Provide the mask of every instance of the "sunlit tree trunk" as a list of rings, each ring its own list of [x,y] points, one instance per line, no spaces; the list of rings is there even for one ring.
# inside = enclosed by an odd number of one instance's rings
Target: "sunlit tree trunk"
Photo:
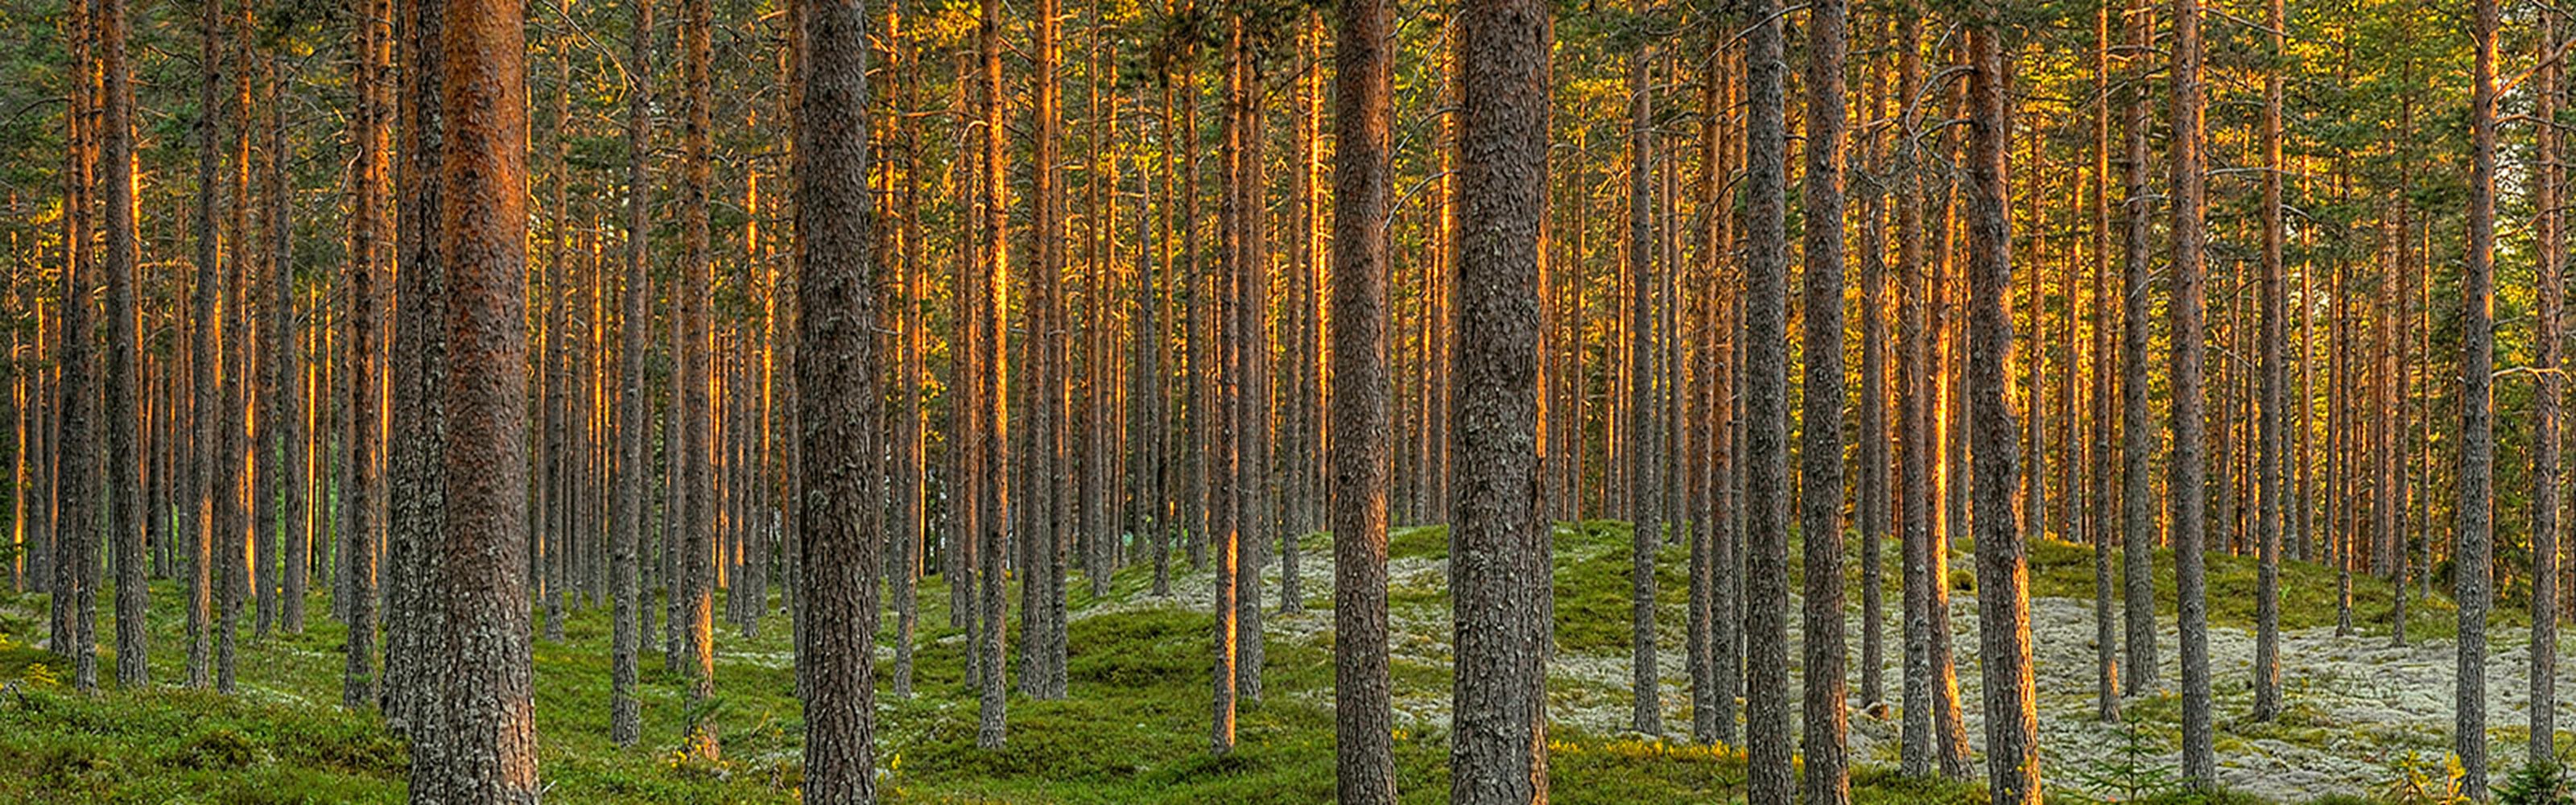
[[[2021,469],[2014,439],[2014,417],[2006,392],[2005,365],[2013,351],[2012,324],[2007,314],[2011,284],[2008,155],[2012,122],[2005,87],[2009,80],[1999,9],[1978,7],[1968,21],[1970,143],[1965,168],[1969,204],[1968,269],[1970,287],[1968,392],[1972,414],[1976,548],[1989,801],[1997,805],[2037,805],[2041,800],[2038,731],[2032,657],[2025,534],[2014,529],[2011,495]],[[2032,517],[2045,517],[2044,509],[2033,508]]]
[[[1337,796],[1345,805],[1393,805],[1397,794],[1393,754],[1387,578],[1388,479],[1392,441],[1388,429],[1388,238],[1384,227],[1391,197],[1389,148],[1392,98],[1391,4],[1385,0],[1342,0],[1334,48],[1334,173],[1331,391],[1331,520],[1335,557],[1334,623]]]
[[[712,420],[709,297],[712,292],[712,259],[709,242],[711,92],[709,35],[713,23],[709,0],[683,1],[682,52],[684,94],[682,174],[677,202],[683,209],[683,240],[679,307],[681,344],[677,348],[681,394],[678,399],[680,490],[675,496],[679,508],[681,631],[692,704],[701,704],[713,696],[712,593],[718,581],[713,452],[716,448]],[[719,750],[716,721],[711,713],[693,722],[690,751],[713,757]]]

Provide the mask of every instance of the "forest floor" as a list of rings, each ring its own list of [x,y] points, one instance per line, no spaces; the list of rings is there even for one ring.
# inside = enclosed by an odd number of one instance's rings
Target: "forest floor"
[[[897,701],[879,685],[879,772],[890,801],[950,803],[1320,803],[1333,797],[1329,540],[1313,534],[1301,543],[1301,612],[1279,613],[1277,552],[1265,570],[1266,698],[1244,706],[1236,751],[1220,759],[1206,750],[1211,578],[1175,556],[1172,597],[1150,596],[1150,567],[1120,570],[1104,599],[1071,581],[1070,699],[1050,702],[1011,699],[1009,744],[997,752],[975,748],[976,697],[961,681],[963,634],[948,626],[947,591],[935,576],[922,586],[915,698]],[[0,598],[0,802],[393,802],[401,799],[404,750],[375,716],[338,710],[345,633],[317,594],[306,633],[242,638],[238,697],[180,689],[186,651],[181,590],[156,582],[151,690],[71,694],[61,663],[41,648],[46,595]],[[2253,563],[2244,557],[2212,556],[2210,595],[2222,782],[2245,802],[2409,802],[2408,778],[2429,775],[2437,788],[2450,727],[2453,611],[2441,595],[2410,601],[2410,647],[2390,646],[2388,584],[2356,579],[2357,637],[2334,636],[2333,571],[2315,563],[2284,563],[2284,715],[2270,724],[2249,723]],[[801,734],[785,617],[768,617],[755,637],[719,624],[716,705],[702,713],[687,706],[685,681],[651,650],[642,662],[643,742],[624,750],[607,741],[608,612],[581,606],[568,618],[566,641],[534,643],[541,771],[556,802],[793,802]],[[1742,800],[1742,754],[1629,733],[1628,530],[1622,523],[1597,522],[1556,531],[1556,656],[1550,664],[1551,799],[1605,805]],[[2091,549],[2050,541],[2032,549],[2033,617],[2045,773],[2052,802],[2090,802],[2171,777],[2178,727],[2169,555],[2159,555],[2163,663],[2156,692],[2126,700],[2127,724],[2095,722]],[[1407,803],[1445,802],[1450,645],[1444,528],[1398,528],[1391,537],[1390,600],[1399,786]],[[1977,786],[1895,776],[1895,713],[1860,709],[1856,667],[1851,732],[1858,803],[1978,802]],[[2489,716],[2499,775],[2522,759],[2526,618],[2506,602],[2491,639]],[[1673,544],[1660,552],[1659,669],[1668,735],[1686,735],[1690,710],[1682,653],[1685,554]],[[1971,744],[1981,744],[1972,561],[1964,545],[1950,563],[1959,677]],[[692,719],[703,714],[721,727],[721,761],[676,752]],[[1884,669],[1888,697],[1900,695],[1901,636],[1891,616]],[[881,634],[878,673],[891,673],[891,616]],[[102,591],[100,636],[113,635],[111,593]],[[1852,590],[1852,649],[1859,652],[1858,589]],[[1891,543],[1885,600],[1898,601]]]

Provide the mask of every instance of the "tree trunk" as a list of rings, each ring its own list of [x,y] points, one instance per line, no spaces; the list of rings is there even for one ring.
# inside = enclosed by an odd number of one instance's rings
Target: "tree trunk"
[[[73,136],[70,204],[80,204],[85,210],[69,231],[80,243],[70,248],[60,279],[61,330],[57,344],[59,437],[57,441],[53,573],[49,638],[53,652],[72,668],[75,688],[87,692],[97,688],[96,595],[99,484],[94,413],[95,368],[90,239],[86,210],[96,189],[92,182],[89,146],[99,138],[92,125],[79,124]],[[77,74],[80,113],[86,116],[91,105],[105,106],[84,53]],[[214,51],[219,11],[207,12],[207,49]],[[89,21],[85,10],[76,13],[69,30],[89,32]],[[205,159],[214,160],[210,120],[206,143]],[[212,186],[201,192],[200,206],[211,204]],[[211,242],[212,219],[208,214],[202,232]]]
[[[2553,126],[2537,127],[2532,182],[2533,205],[2539,212],[2535,225],[2538,307],[2535,329],[2537,385],[2531,503],[2532,565],[2530,680],[2529,702],[2549,705],[2528,707],[2531,759],[2554,757],[2557,594],[2560,582],[2559,535],[2561,397],[2564,379],[2556,372],[2561,356],[2561,319],[2564,303],[2562,230],[2559,206],[2561,168],[2558,163],[2560,135]],[[2555,121],[2559,106],[2560,68],[2554,60],[2541,66],[2538,78],[2536,119]],[[2558,12],[2543,12],[2538,40],[2544,49],[2557,42]]]
[[[2029,616],[2026,532],[2013,528],[2012,489],[2021,470],[2014,440],[2014,417],[2006,393],[2005,365],[2013,349],[2012,324],[2007,314],[2011,284],[2008,158],[2011,122],[2005,87],[2010,79],[2002,45],[2003,23],[1989,9],[1973,13],[1968,25],[1970,142],[1966,171],[1969,202],[1968,272],[1970,285],[1968,390],[1972,412],[1976,546],[1989,801],[1995,805],[2037,805],[2041,800],[2038,734]],[[2034,506],[2032,517],[2045,517],[2045,509]]]
[[[2148,295],[2150,284],[2149,252],[2153,235],[2149,177],[2150,96],[2146,84],[2147,60],[2133,58],[2135,72],[2125,87],[2122,291],[2121,378],[2123,563],[2126,695],[2138,696],[2158,688],[2153,560],[2157,531],[2151,463],[2158,439],[2150,426],[2147,366],[2150,329]],[[2132,0],[2126,24],[2132,51],[2147,49],[2154,35],[2153,0]]]
[[[196,325],[191,341],[192,432],[189,471],[183,498],[190,510],[182,519],[191,538],[189,628],[189,685],[202,688],[211,685],[214,544],[212,531],[215,518],[213,477],[217,469],[212,446],[216,440],[220,403],[216,356],[220,345],[216,302],[221,267],[216,218],[219,157],[217,147],[222,59],[218,36],[220,4],[208,3],[203,8],[199,108],[204,110],[197,121],[198,185],[192,221],[195,267],[190,320]],[[345,593],[335,588],[335,609],[344,611]],[[76,15],[88,4],[72,3]],[[76,255],[70,265],[77,270],[82,259]],[[63,430],[56,439],[69,438],[72,434]],[[59,421],[65,411],[58,407],[55,415]],[[360,259],[361,253],[352,251],[351,260]]]
[[[860,804],[875,801],[873,663],[878,568],[876,506],[864,493],[875,462],[879,409],[875,379],[876,267],[872,265],[866,70],[868,21],[861,0],[800,6],[796,35],[802,39],[794,169],[798,276],[796,295],[810,315],[799,317],[797,379],[803,462],[800,552],[809,562],[800,594],[808,624],[798,635],[798,669],[808,718],[805,730],[806,789],[809,802]]]
[[[2112,378],[2111,317],[2105,279],[2109,272],[2110,212],[2109,187],[2110,153],[2111,7],[2107,4],[2097,9],[2092,163],[2090,170],[2091,217],[2090,224],[2091,295],[2088,309],[2092,332],[2089,361],[2091,384],[2087,414],[2091,421],[2088,495],[2092,503],[2092,518],[2086,525],[2094,555],[2097,691],[2096,717],[2107,723],[2120,720],[2120,680],[2119,637],[2113,611],[2114,587],[2111,556],[2114,526],[2110,493],[2111,438],[2113,415],[2110,404]]]
[[[2261,130],[2265,169],[2262,175],[2262,220],[2259,428],[2256,476],[2258,496],[2256,539],[2259,565],[2256,607],[2257,645],[2253,672],[2255,695],[2251,716],[2255,721],[2267,721],[2279,714],[2281,703],[2279,647],[2281,526],[2283,511],[2284,378],[2283,327],[2287,315],[2283,274],[2284,226],[2282,192],[2282,68],[2266,70]],[[2286,56],[2282,0],[2269,3],[2270,46],[2274,60]]]
[[[2500,12],[2497,0],[2474,0],[2472,32],[2475,53],[2470,117],[2471,167],[2468,190],[2466,267],[2462,281],[2462,403],[2454,580],[2458,619],[2455,745],[2471,797],[2484,802],[2488,794],[2485,700],[2486,620],[2492,603],[2491,548],[2494,441],[2492,409],[2494,271],[2497,85],[2496,64]]]
[[[981,489],[972,524],[979,535],[976,547],[980,634],[975,637],[979,701],[978,747],[989,749],[1001,748],[1006,735],[1006,707],[1004,671],[1005,602],[1003,573],[1011,465],[1008,450],[1006,382],[1007,372],[1003,302],[1008,282],[1007,229],[1009,217],[1003,203],[1006,171],[1001,77],[999,0],[982,0],[979,27],[979,85],[980,93],[983,237],[981,282],[969,295],[979,323],[969,347],[975,356],[976,426],[982,441],[973,450],[977,486]]]
[[[1545,209],[1551,18],[1548,6],[1531,0],[1477,0],[1459,9],[1460,117],[1459,225],[1459,252],[1477,258],[1461,263],[1453,407],[1459,425],[1448,448],[1460,473],[1451,506],[1456,662],[1451,801],[1471,805],[1521,805],[1547,802],[1545,663],[1550,647],[1552,597],[1549,531],[1540,504],[1537,445],[1539,231]]]
[[[519,3],[465,0],[447,4],[441,39],[442,196],[479,202],[441,206],[438,251],[450,265],[447,313],[451,382],[445,385],[444,505],[447,533],[442,556],[447,639],[453,662],[444,672],[446,775],[435,783],[453,802],[535,801],[539,790],[532,702],[525,547],[527,471],[521,454],[528,429],[525,320],[526,220],[524,13]],[[431,801],[416,782],[413,802]]]
[[[105,212],[105,264],[110,347],[106,362],[107,488],[110,501],[105,532],[115,540],[117,583],[115,596],[117,677],[120,687],[139,688],[148,685],[148,646],[142,488],[138,476],[137,317],[141,315],[136,296],[137,255],[132,153],[131,90],[126,41],[128,23],[123,0],[103,0],[97,12],[99,67],[104,79],[99,132],[102,202]],[[262,593],[264,614],[275,599]]]
[[[371,357],[376,352],[375,269],[380,217],[373,208],[385,155],[380,152],[378,131],[383,125],[376,102],[381,74],[376,60],[381,36],[377,0],[365,0],[366,11],[361,18],[360,57],[357,69],[360,101],[358,179],[354,186],[350,262],[345,315],[349,323],[345,362],[350,368],[344,416],[344,444],[349,482],[339,498],[348,528],[341,538],[341,566],[346,578],[348,631],[342,706],[354,710],[376,706],[377,670],[374,660],[376,630],[374,545],[375,515],[372,503],[376,485],[373,428],[368,426],[377,396]]]
[[[1237,30],[1229,50],[1229,69],[1234,73],[1226,111],[1237,127],[1227,194],[1234,211],[1224,217],[1233,231],[1228,256],[1234,288],[1235,336],[1223,343],[1236,352],[1234,435],[1240,442],[1236,459],[1236,530],[1241,571],[1235,575],[1237,611],[1235,686],[1240,699],[1260,700],[1265,657],[1259,569],[1276,526],[1272,492],[1273,466],[1269,434],[1272,394],[1266,321],[1269,313],[1263,111],[1258,104],[1266,89],[1248,33]],[[1238,14],[1234,22],[1239,29],[1246,21]]]
[[[1745,410],[1746,597],[1748,793],[1753,802],[1787,802],[1794,796],[1786,618],[1789,605],[1786,514],[1790,501],[1787,481],[1785,196],[1786,152],[1783,86],[1782,24],[1774,0],[1757,0],[1747,15],[1752,22],[1745,60],[1747,135],[1747,254],[1745,258],[1745,386],[1742,392]]]
[[[1933,607],[1946,600],[1944,558],[1935,554],[1933,546],[1939,502],[1931,474],[1938,455],[1933,421],[1934,383],[1930,375],[1932,351],[1931,300],[1924,255],[1926,236],[1924,171],[1918,151],[1919,110],[1915,101],[1922,89],[1921,13],[1910,6],[1901,23],[1898,97],[1908,99],[1900,111],[1901,134],[1897,137],[1898,221],[1898,273],[1903,285],[1900,336],[1902,483],[1903,514],[1901,546],[1905,671],[1901,705],[1900,770],[1911,776],[1928,777],[1935,773],[1935,702],[1948,675],[1936,672],[1934,646],[1949,635],[1935,631]]]
[[[1393,753],[1387,586],[1388,481],[1390,460],[1387,345],[1389,265],[1385,224],[1390,201],[1390,135],[1392,96],[1391,8],[1387,0],[1345,0],[1340,5],[1334,51],[1334,138],[1332,334],[1331,528],[1335,555],[1334,623],[1337,795],[1345,805],[1393,805],[1397,800]]]
[[[2172,273],[2169,309],[2172,350],[2171,387],[2172,468],[2169,519],[2175,555],[2182,680],[2182,775],[2192,788],[2211,792],[2217,785],[2212,730],[2205,581],[2203,563],[2207,469],[2204,453],[2203,370],[2205,348],[2203,239],[2204,229],[2203,97],[2199,0],[2173,0],[2174,31],[2170,75],[2172,137],[2169,149],[2172,208]]]
[[[1844,482],[1843,460],[1845,231],[1843,190],[1845,107],[1846,0],[1820,0],[1810,7],[1808,56],[1802,82],[1806,90],[1803,189],[1803,366],[1799,503],[1804,565],[1802,626],[1804,801],[1813,805],[1836,805],[1850,800],[1845,701],[1847,694],[1843,524]]]
[[[718,581],[715,533],[712,403],[708,373],[711,369],[709,311],[713,267],[709,243],[711,91],[709,30],[713,23],[709,0],[685,0],[683,7],[682,57],[684,90],[682,179],[677,201],[684,211],[681,297],[679,301],[682,341],[677,353],[682,394],[674,403],[680,407],[680,504],[682,631],[692,704],[702,704],[713,695],[712,592]],[[689,751],[713,758],[720,751],[716,721],[710,713],[692,724]]]
[[[1662,734],[1656,638],[1656,555],[1661,533],[1657,452],[1650,445],[1659,429],[1654,417],[1660,408],[1652,404],[1658,372],[1629,371],[1626,386],[1626,432],[1650,446],[1626,451],[1633,500],[1631,553],[1632,697],[1631,730],[1648,735]],[[1654,354],[1658,320],[1653,290],[1662,287],[1654,278],[1653,204],[1652,75],[1650,50],[1628,53],[1625,91],[1628,97],[1628,203],[1623,271],[1628,294],[1629,352],[1641,364]]]
[[[1860,200],[1861,346],[1862,363],[1857,445],[1856,512],[1861,543],[1862,632],[1860,657],[1861,685],[1860,701],[1863,711],[1883,717],[1885,703],[1882,665],[1884,656],[1883,549],[1890,530],[1890,430],[1888,416],[1885,235],[1886,188],[1882,180],[1886,167],[1879,135],[1873,131],[1864,134],[1856,164],[1865,188]],[[1868,62],[1864,114],[1871,120],[1885,120],[1886,81],[1884,61]],[[1872,29],[1871,41],[1885,42]]]
[[[654,3],[632,3],[626,68],[636,84],[628,90],[625,257],[620,326],[619,459],[611,569],[613,592],[611,741],[621,747],[633,746],[640,738],[640,702],[636,699],[641,641],[649,626],[648,601],[639,578],[640,545],[645,525],[646,485],[651,466],[647,452],[649,402],[643,387],[650,316],[648,312],[652,187],[649,165],[652,136]]]

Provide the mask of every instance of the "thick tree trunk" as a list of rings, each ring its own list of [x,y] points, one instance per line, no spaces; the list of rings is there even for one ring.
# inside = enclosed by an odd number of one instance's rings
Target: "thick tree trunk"
[[[1745,58],[1747,136],[1745,303],[1745,424],[1746,590],[1748,795],[1755,802],[1788,802],[1794,795],[1786,617],[1789,605],[1786,513],[1791,499],[1787,481],[1785,181],[1783,26],[1773,0],[1758,0],[1747,12],[1752,23]]]
[[[1844,199],[1846,0],[1817,0],[1810,8],[1808,57],[1802,82],[1806,90],[1803,189],[1803,367],[1799,501],[1803,554],[1803,800],[1811,805],[1838,805],[1850,799],[1848,748],[1846,744],[1846,653],[1843,507],[1844,491],[1843,409],[1846,401],[1844,362]]]
[[[803,464],[800,550],[809,563],[800,595],[808,623],[798,634],[798,669],[804,691],[806,790],[809,802],[861,805],[875,801],[873,651],[877,620],[878,536],[873,501],[866,495],[880,426],[876,375],[875,266],[871,265],[872,197],[868,178],[867,21],[861,0],[800,5],[797,36],[802,39],[795,155],[798,297],[808,315],[799,317],[797,376]]]
[[[1387,346],[1389,266],[1385,224],[1391,196],[1389,148],[1392,98],[1391,4],[1385,0],[1342,0],[1334,49],[1334,138],[1332,336],[1331,528],[1335,555],[1334,623],[1337,796],[1345,805],[1393,805],[1397,800],[1393,754],[1387,587],[1388,480],[1391,450],[1388,405],[1389,371]]]
[[[109,499],[106,533],[115,541],[117,580],[115,597],[117,677],[120,687],[137,688],[148,685],[148,646],[142,487],[138,475],[139,388],[137,377],[137,317],[141,315],[136,296],[137,254],[132,155],[131,88],[126,41],[128,24],[123,0],[103,0],[96,17],[100,69],[104,80],[99,131],[102,202],[105,213],[105,263],[110,347],[106,362],[107,487]],[[264,633],[274,599],[263,592],[261,628]],[[273,550],[260,552],[263,558],[273,556]]]
[[[1978,592],[1989,799],[1995,805],[2037,805],[2042,800],[2028,595],[2027,545],[2012,521],[2012,490],[2021,469],[2014,439],[2014,417],[2006,393],[2005,365],[2013,350],[2012,324],[2007,314],[2011,284],[2008,158],[2011,121],[2005,86],[2010,79],[2002,44],[2003,24],[1991,8],[1974,14],[1968,25],[1970,141],[1966,172],[1969,205],[1968,270],[1970,287],[1968,392],[1972,411]],[[2044,509],[2034,507],[2032,517],[2045,517]]]
[[[450,261],[447,326],[451,376],[444,389],[446,419],[443,568],[446,646],[454,655],[443,676],[445,775],[434,788],[454,802],[533,802],[539,794],[530,676],[525,519],[527,472],[522,455],[527,435],[525,300],[525,84],[522,6],[514,1],[464,0],[447,4],[441,40],[442,195],[482,201],[440,206],[439,254]],[[415,782],[414,803],[434,802]]]
[[[1545,663],[1550,649],[1552,597],[1549,529],[1539,506],[1537,387],[1539,236],[1545,209],[1551,18],[1547,5],[1529,0],[1475,0],[1460,8],[1459,210],[1460,254],[1475,256],[1461,264],[1453,407],[1458,425],[1448,450],[1460,472],[1451,507],[1456,660],[1451,802],[1464,805],[1524,805],[1547,802]]]
[[[680,436],[680,502],[682,638],[692,704],[702,703],[713,696],[713,590],[719,581],[715,528],[713,409],[708,373],[711,369],[709,311],[713,269],[709,241],[711,93],[709,40],[712,17],[709,0],[685,0],[683,7],[682,56],[684,93],[682,174],[677,202],[684,209],[680,312],[682,344],[677,349],[682,395],[677,399]],[[720,751],[716,722],[711,713],[693,723],[689,751],[712,758]]]

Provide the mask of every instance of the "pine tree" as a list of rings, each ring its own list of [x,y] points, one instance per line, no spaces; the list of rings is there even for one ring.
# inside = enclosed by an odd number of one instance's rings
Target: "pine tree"
[[[2170,284],[2172,474],[2169,487],[2170,537],[2175,555],[2182,680],[2182,774],[2193,788],[2206,791],[2216,788],[2210,692],[2205,572],[2203,566],[2207,461],[2205,454],[2204,369],[2207,330],[2203,316],[2205,286],[2204,239],[2203,87],[2201,76],[2200,6],[2198,0],[2173,0],[2170,144],[2172,278]]]
[[[1474,0],[1459,8],[1459,148],[1477,158],[1462,161],[1458,178],[1460,253],[1479,256],[1459,265],[1454,407],[1459,423],[1448,449],[1460,471],[1451,506],[1456,661],[1451,801],[1468,805],[1524,805],[1547,802],[1545,665],[1552,630],[1550,540],[1538,494],[1537,415],[1539,232],[1545,209],[1551,15],[1547,5],[1529,0]]]
[[[2488,768],[2485,703],[2486,622],[2492,603],[2491,557],[2494,453],[2493,417],[2495,188],[2496,182],[2497,55],[2500,12],[2498,0],[2474,0],[2471,38],[2475,50],[2471,100],[2466,263],[2461,283],[2462,399],[2454,578],[2458,625],[2454,742],[2469,796],[2482,801],[2487,797]]]
[[[102,0],[96,14],[99,66],[104,79],[99,130],[102,202],[105,212],[105,262],[110,349],[106,361],[107,490],[110,502],[105,532],[115,540],[117,587],[115,596],[117,676],[121,687],[136,688],[148,685],[148,634],[145,627],[148,593],[145,577],[144,512],[138,469],[137,319],[141,314],[136,297],[137,247],[133,180],[132,92],[126,42],[128,23],[123,0]]]
[[[1991,5],[1972,8],[1968,22],[1970,142],[1966,168],[1969,205],[1968,270],[1970,284],[1968,393],[1972,412],[1976,544],[1989,801],[1995,805],[2037,805],[2041,800],[2039,754],[2028,595],[2027,543],[2012,521],[2012,488],[2022,470],[2014,436],[2014,415],[2006,395],[2005,365],[2015,346],[2006,296],[2011,292],[2011,229],[2007,170],[2011,124],[2001,11]]]
[[[1335,557],[1335,703],[1338,800],[1349,805],[1392,805],[1396,802],[1388,625],[1387,552],[1389,449],[1387,306],[1389,267],[1386,221],[1390,195],[1390,131],[1392,96],[1391,7],[1387,0],[1343,0],[1334,47],[1334,171],[1331,393],[1331,525]]]

